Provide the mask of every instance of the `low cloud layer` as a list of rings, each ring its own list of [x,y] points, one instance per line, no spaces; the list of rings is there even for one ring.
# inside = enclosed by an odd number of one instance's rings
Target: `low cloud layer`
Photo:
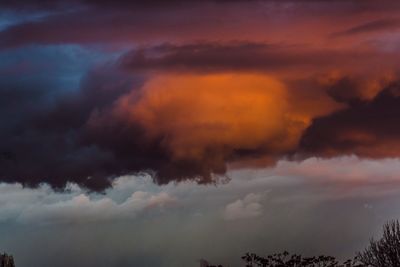
[[[399,159],[366,160],[352,156],[328,159],[312,158],[300,162],[279,161],[276,167],[256,170],[247,168],[228,173],[233,178],[229,183],[219,186],[199,186],[193,182],[155,186],[150,176],[126,176],[115,179],[112,186],[102,194],[87,191],[74,184],[69,184],[65,191],[56,191],[45,185],[35,189],[25,188],[20,184],[0,184],[0,220],[2,235],[0,243],[3,249],[14,255],[19,266],[114,266],[149,266],[153,267],[198,266],[198,260],[205,257],[208,261],[233,266],[240,266],[240,256],[248,250],[263,254],[286,250],[305,255],[328,254],[346,259],[365,246],[372,235],[378,236],[382,225],[387,219],[398,217],[400,211],[390,208],[398,203]]]

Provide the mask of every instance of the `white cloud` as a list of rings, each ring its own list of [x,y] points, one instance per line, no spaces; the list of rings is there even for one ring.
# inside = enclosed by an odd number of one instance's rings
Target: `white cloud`
[[[133,219],[140,213],[148,211],[160,211],[170,207],[177,202],[177,197],[173,196],[168,192],[162,191],[166,189],[161,187],[156,191],[146,191],[145,185],[148,184],[148,190],[152,188],[150,179],[143,179],[141,183],[136,182],[136,184],[131,181],[136,178],[127,179],[127,176],[116,180],[116,187],[111,188],[104,194],[89,193],[73,184],[69,184],[64,192],[55,191],[45,184],[35,189],[25,188],[19,184],[0,184],[0,221],[13,220],[23,224],[28,223],[48,224],[67,223],[78,223],[98,221]],[[125,182],[126,187],[122,186]]]
[[[22,210],[17,220],[24,223],[38,222],[42,224],[57,223],[77,223],[97,221],[125,219],[132,219],[139,213],[151,209],[162,209],[176,202],[176,198],[171,196],[164,192],[154,193],[139,191],[135,191],[125,202],[118,203],[106,196],[98,199],[91,199],[90,195],[82,194],[75,196],[70,199],[49,204],[37,203],[29,208]]]
[[[263,212],[262,208],[263,208],[262,204],[260,203],[262,195],[258,194],[250,193],[243,199],[239,199],[229,204],[225,207],[224,214],[224,218],[227,220],[234,220],[246,218],[252,218],[256,217],[261,216]]]

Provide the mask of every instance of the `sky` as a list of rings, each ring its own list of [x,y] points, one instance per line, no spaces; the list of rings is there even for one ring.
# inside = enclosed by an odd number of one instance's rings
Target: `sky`
[[[249,251],[264,255],[285,250],[306,255],[328,254],[346,260],[365,247],[371,237],[380,235],[383,222],[400,217],[400,50],[400,2],[393,0],[172,0],[116,0],[11,0],[0,1],[0,249],[14,255],[17,267],[87,266],[196,267],[202,258],[213,263],[239,267],[242,254]]]

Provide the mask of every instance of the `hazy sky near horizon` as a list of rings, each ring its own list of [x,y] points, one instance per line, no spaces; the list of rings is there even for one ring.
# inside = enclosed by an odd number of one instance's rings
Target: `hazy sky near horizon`
[[[399,217],[400,103],[400,2],[392,0],[193,0],[151,1],[72,0],[0,1],[0,233],[0,248],[16,255],[17,267],[78,266],[146,266],[151,267],[196,266],[199,258],[235,267],[244,251],[267,253],[286,249],[307,254],[327,253],[344,259],[363,247],[372,235],[377,235],[385,221]]]

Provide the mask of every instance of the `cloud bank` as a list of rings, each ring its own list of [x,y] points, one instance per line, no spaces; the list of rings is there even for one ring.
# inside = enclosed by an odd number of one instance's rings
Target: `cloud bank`
[[[0,119],[0,180],[6,182],[16,182],[26,186],[38,186],[43,183],[62,190],[70,182],[99,192],[111,186],[113,179],[122,175],[150,173],[157,184],[189,180],[204,184],[225,181],[228,168],[264,167],[273,165],[283,158],[296,160],[314,156],[327,157],[355,154],[362,157],[381,158],[398,156],[396,127],[398,114],[399,53],[396,44],[398,3],[388,0],[384,8],[371,1],[264,1],[175,1],[166,3],[135,1],[128,4],[124,1],[23,1],[2,3],[5,16],[0,19]]]
[[[249,250],[259,253],[272,253],[286,249],[307,255],[328,253],[344,259],[352,256],[353,252],[363,248],[373,234],[380,235],[381,224],[389,218],[398,217],[399,210],[393,208],[399,200],[399,158],[368,160],[352,156],[327,159],[312,158],[299,162],[280,160],[276,167],[260,169],[242,169],[228,172],[232,179],[229,183],[219,186],[198,186],[194,181],[159,186],[154,184],[150,175],[117,177],[111,187],[101,194],[88,191],[75,184],[69,184],[64,191],[56,191],[47,185],[34,189],[24,187],[20,184],[0,184],[0,222],[2,234],[0,245],[15,256],[20,266],[121,266],[198,266],[198,259],[205,258],[210,261],[233,266],[240,262],[240,256]],[[43,253],[47,257],[37,257]],[[177,258],[183,250],[187,251]]]

